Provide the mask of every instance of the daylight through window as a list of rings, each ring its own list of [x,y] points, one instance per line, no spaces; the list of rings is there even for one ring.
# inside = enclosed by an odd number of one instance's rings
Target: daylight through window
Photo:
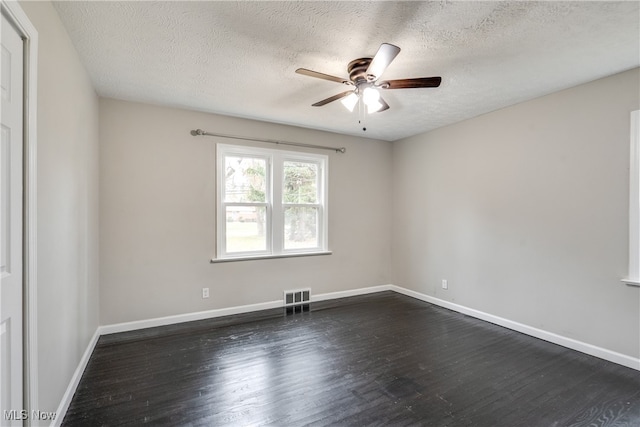
[[[326,200],[327,156],[294,152],[218,144],[217,194],[217,259],[301,254],[327,251],[327,205]]]

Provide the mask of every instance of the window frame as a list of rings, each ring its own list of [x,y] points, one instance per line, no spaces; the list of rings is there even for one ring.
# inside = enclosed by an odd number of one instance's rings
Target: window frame
[[[241,151],[228,151],[229,156],[237,155],[246,158],[263,159],[265,162],[265,202],[226,202],[224,199],[226,193],[225,188],[225,179],[224,175],[226,170],[225,159],[224,155],[218,159],[217,166],[217,171],[220,171],[217,177],[218,186],[217,187],[217,204],[218,208],[217,216],[220,220],[217,225],[217,235],[220,236],[217,243],[217,253],[226,253],[226,230],[227,207],[232,206],[261,207],[265,207],[265,223],[270,225],[272,213],[270,197],[272,193],[269,188],[269,178],[272,174],[272,161],[271,157],[268,153],[264,153]],[[270,240],[271,242],[271,231],[269,227],[264,229],[266,233],[265,240],[265,249],[261,250],[240,252],[232,252],[237,256],[254,256],[267,255],[271,253]]]
[[[211,262],[220,262],[253,259],[278,258],[330,254],[328,243],[328,156],[319,154],[219,143],[216,147],[216,253]],[[317,189],[318,193],[318,204],[300,204],[300,206],[312,206],[318,208],[317,236],[318,246],[311,248],[301,248],[285,249],[285,222],[284,215],[286,204],[283,199],[284,187],[284,164],[291,161],[295,162],[314,163],[318,165]],[[225,159],[230,156],[253,157],[266,159],[265,177],[266,187],[265,202],[228,202],[224,201],[225,187]],[[227,241],[226,208],[230,206],[266,206],[266,222],[265,227],[266,249],[262,251],[228,252],[226,246]]]
[[[318,199],[316,203],[288,203],[284,201],[284,190],[280,195],[279,199],[280,201],[279,206],[281,209],[280,215],[282,219],[282,228],[278,235],[283,239],[282,246],[282,253],[289,254],[313,252],[320,252],[326,250],[327,246],[326,241],[326,234],[327,226],[325,209],[327,198],[325,197],[326,185],[325,179],[327,175],[326,170],[326,162],[327,156],[313,156],[297,155],[295,156],[283,156],[282,161],[282,175],[280,188],[284,189],[285,184],[284,163],[290,162],[312,163],[318,165],[318,173],[316,185]],[[285,212],[287,207],[310,207],[318,209],[318,234],[317,232],[318,245],[314,248],[292,249],[285,249],[284,233],[285,221]]]
[[[629,247],[628,276],[621,281],[632,286],[640,286],[640,110],[635,110],[630,113],[630,166],[629,170],[630,174],[629,189]]]

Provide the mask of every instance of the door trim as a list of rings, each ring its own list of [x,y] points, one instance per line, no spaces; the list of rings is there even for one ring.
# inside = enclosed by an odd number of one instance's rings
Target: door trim
[[[23,371],[24,409],[30,413],[34,409],[38,409],[38,372],[37,309],[37,123],[37,69],[38,33],[17,1],[0,0],[1,12],[16,28],[24,40],[24,65],[23,142],[23,204],[23,314]]]

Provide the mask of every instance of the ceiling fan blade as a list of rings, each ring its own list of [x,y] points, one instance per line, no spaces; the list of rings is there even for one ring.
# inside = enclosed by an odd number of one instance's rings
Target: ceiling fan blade
[[[321,79],[326,80],[332,81],[345,84],[350,84],[350,82],[346,79],[334,76],[329,75],[311,70],[303,68],[299,68],[294,72],[304,75]]]
[[[323,106],[329,103],[347,96],[355,92],[353,91],[346,91],[341,93],[312,104],[312,106],[316,107]]]
[[[441,81],[441,77],[424,77],[422,78],[402,79],[385,81],[381,82],[378,86],[384,89],[391,89],[414,88],[425,88],[436,87],[440,86]]]
[[[374,81],[379,78],[389,65],[399,53],[401,49],[393,44],[383,43],[378,50],[368,67],[366,72],[368,81]]]

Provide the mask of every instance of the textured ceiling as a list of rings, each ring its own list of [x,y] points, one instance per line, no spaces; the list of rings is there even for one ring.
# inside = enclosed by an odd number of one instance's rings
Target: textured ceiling
[[[250,118],[391,141],[417,134],[549,93],[640,66],[640,2],[449,2],[263,2],[245,1],[95,2],[73,1],[54,4],[93,81],[98,94],[102,96]],[[403,49],[382,76],[384,80],[442,75],[442,85],[436,89],[404,89],[383,91],[390,110],[366,116],[366,133],[358,123],[358,113],[349,113],[338,101],[319,108],[310,104],[348,89],[342,85],[294,73],[300,67],[346,78],[348,61],[375,54],[382,41],[394,44]]]

